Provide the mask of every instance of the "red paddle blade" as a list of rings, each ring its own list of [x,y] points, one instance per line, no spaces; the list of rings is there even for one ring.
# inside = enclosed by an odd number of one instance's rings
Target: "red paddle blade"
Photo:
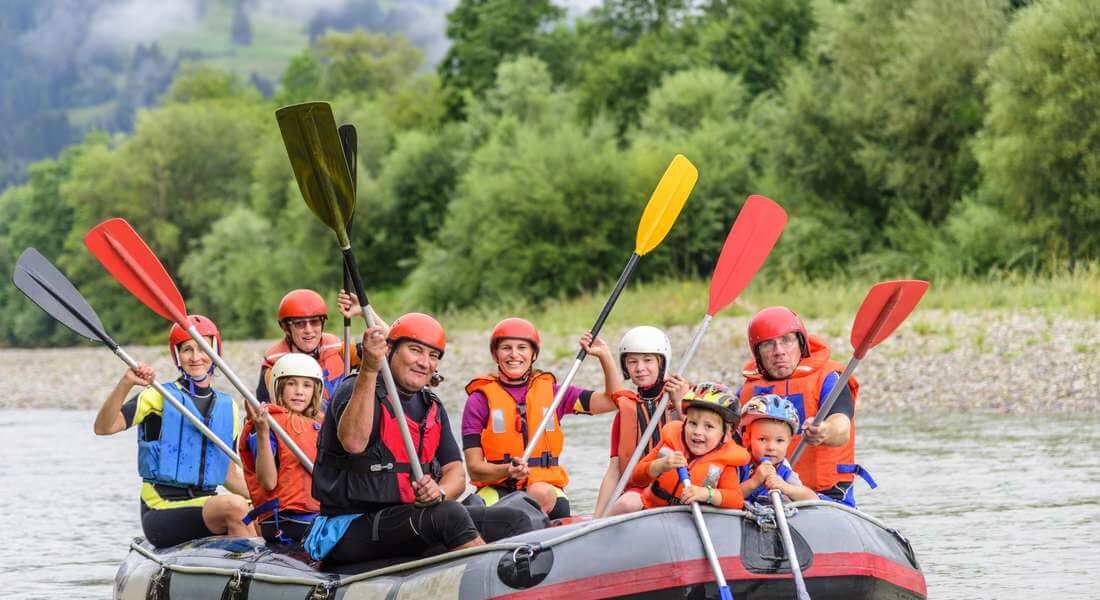
[[[864,300],[855,318],[851,335],[851,340],[855,358],[862,359],[867,351],[889,336],[912,312],[929,287],[929,282],[921,280],[898,280],[879,283],[873,286]]]
[[[765,261],[778,239],[787,221],[787,214],[783,208],[768,198],[753,194],[746,200],[726,238],[711,279],[709,304],[707,312],[712,317],[736,298],[746,287]]]
[[[113,277],[144,304],[162,317],[188,327],[185,304],[178,289],[157,257],[127,221],[119,217],[102,222],[89,231],[84,240],[85,245]]]

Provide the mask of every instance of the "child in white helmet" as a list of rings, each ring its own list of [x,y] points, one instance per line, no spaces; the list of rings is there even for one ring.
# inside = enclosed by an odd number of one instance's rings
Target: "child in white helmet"
[[[595,514],[601,514],[608,502],[615,501],[608,515],[635,512],[642,509],[642,488],[627,488],[617,500],[610,497],[626,465],[638,444],[663,394],[668,391],[672,398],[651,438],[645,441],[645,455],[660,441],[660,429],[668,422],[679,419],[678,406],[690,385],[677,375],[668,375],[671,347],[667,335],[660,329],[650,326],[639,326],[628,330],[621,339],[619,345],[619,360],[623,375],[635,385],[636,391],[619,388],[612,393],[612,400],[616,402],[618,410],[612,426],[609,463],[599,490]]]
[[[752,459],[750,463],[740,468],[741,489],[746,502],[757,501],[768,502],[768,491],[779,488],[784,497],[784,501],[817,499],[818,495],[810,488],[802,484],[797,473],[792,469],[786,458],[790,442],[799,427],[799,417],[796,409],[790,401],[778,395],[768,394],[750,399],[741,409],[740,421],[743,443],[750,452]]]
[[[324,384],[324,374],[318,362],[307,354],[291,353],[276,360],[270,371],[269,393],[275,404],[265,404],[257,411],[246,403],[248,414],[240,440],[239,451],[244,467],[244,473],[254,507],[245,519],[246,524],[258,519],[261,533],[269,543],[296,543],[302,539],[319,510],[319,503],[311,494],[312,477],[288,447],[271,432],[267,417],[274,419],[288,434],[311,462],[316,459],[318,437],[323,416],[321,409]]]

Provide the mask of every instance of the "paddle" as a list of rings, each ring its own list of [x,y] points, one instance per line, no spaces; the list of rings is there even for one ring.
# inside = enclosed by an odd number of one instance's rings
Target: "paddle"
[[[682,374],[691,361],[712,318],[721,310],[727,306],[742,292],[762,265],[779,237],[787,221],[787,214],[779,205],[762,196],[753,195],[748,198],[740,211],[725,240],[713,273],[710,285],[708,310],[698,326],[688,347],[682,356],[674,373]],[[621,474],[614,491],[599,517],[605,517],[613,504],[626,487],[635,466],[644,453],[646,444],[639,442]],[[665,393],[639,440],[650,440],[670,400],[670,395]]]
[[[591,330],[592,338],[595,339],[624,287],[642,257],[662,242],[674,223],[698,179],[698,170],[684,155],[676,155],[664,173],[643,212],[636,234],[636,246],[609,297]],[[583,347],[578,353],[572,366],[559,388],[546,414],[529,440],[522,458],[523,463],[528,460],[549,423],[553,422],[553,418],[546,416],[554,414],[587,354]]]
[[[845,387],[853,372],[867,352],[886,338],[903,322],[914,309],[928,289],[929,282],[920,280],[898,280],[878,283],[871,288],[860,307],[853,324],[850,340],[854,350],[853,356],[840,377],[810,423],[815,424],[822,422]],[[806,440],[803,435],[790,459],[790,464],[793,469],[806,448]]]
[[[775,515],[775,519],[779,530],[795,584],[797,600],[810,600],[796,552],[784,509],[782,499],[782,492],[778,489],[771,489],[769,493]]]
[[[90,340],[102,343],[132,369],[137,368],[138,363],[108,335],[96,313],[68,278],[34,248],[27,248],[18,259],[12,278],[14,285],[42,310],[77,334]],[[165,399],[222,452],[240,466],[241,458],[194,414],[186,408],[158,382],[154,381],[152,385]]]
[[[692,501],[690,504],[693,518],[704,548],[704,552],[715,578],[721,600],[733,600],[733,596],[730,590],[719,562],[718,557],[701,512],[698,502]],[[686,489],[692,485],[687,467],[678,467],[677,472],[683,488]]]
[[[209,343],[188,320],[185,304],[177,287],[158,259],[144,241],[126,221],[120,218],[115,218],[103,222],[90,230],[84,239],[85,245],[111,275],[146,306],[162,317],[183,327],[254,409],[260,410],[260,405],[253,393],[236,375]],[[272,430],[292,452],[303,466],[312,473],[313,463],[269,414],[267,420]]]
[[[284,107],[276,111],[276,117],[294,173],[305,201],[315,215],[335,232],[368,328],[374,326],[374,317],[350,243],[346,227],[354,210],[355,196],[347,163],[330,105],[321,101]],[[383,361],[381,369],[384,382],[406,451],[414,481],[423,477],[420,461],[411,437],[388,361]]]
[[[355,126],[351,123],[339,125],[338,132],[349,171],[353,196],[357,194],[357,157],[358,147],[357,132]],[[343,316],[343,358],[345,375],[351,371],[351,318]],[[351,278],[345,263],[343,267],[343,289],[348,290],[352,288]],[[347,228],[351,230],[351,223],[353,216],[349,214]]]

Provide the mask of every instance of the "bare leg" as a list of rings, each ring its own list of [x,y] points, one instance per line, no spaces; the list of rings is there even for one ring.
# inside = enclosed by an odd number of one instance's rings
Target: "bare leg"
[[[247,537],[254,536],[255,530],[251,526],[245,525],[242,521],[248,511],[248,504],[243,498],[234,494],[224,494],[213,497],[204,504],[202,516],[205,524],[214,534],[227,534],[232,536]]]
[[[612,506],[609,512],[609,516],[641,511],[643,506],[641,495],[636,492],[625,492]]]
[[[530,496],[538,502],[542,511],[548,513],[553,510],[557,499],[555,488],[551,485],[544,482],[537,482],[529,485],[525,491]]]

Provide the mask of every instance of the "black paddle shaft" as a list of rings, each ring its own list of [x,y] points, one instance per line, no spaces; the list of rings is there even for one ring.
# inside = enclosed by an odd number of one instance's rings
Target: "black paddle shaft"
[[[368,307],[370,304],[365,292],[361,276],[351,246],[342,249],[347,274],[350,275],[355,293],[359,300],[361,307]],[[368,315],[364,314],[365,318]]]
[[[358,149],[357,132],[354,124],[341,124],[338,129],[339,136],[344,154],[351,176],[352,189],[354,194],[357,188],[357,157]],[[346,261],[343,276],[344,290],[352,289],[353,283]],[[350,233],[354,215],[349,215],[346,229]],[[350,327],[350,318],[344,317],[344,327]]]
[[[591,330],[593,340],[596,338],[635,268],[640,260],[640,255],[635,252],[630,257],[624,269],[614,287],[610,296],[604,306]],[[576,360],[582,362],[587,355],[587,353],[582,347],[577,354]]]

